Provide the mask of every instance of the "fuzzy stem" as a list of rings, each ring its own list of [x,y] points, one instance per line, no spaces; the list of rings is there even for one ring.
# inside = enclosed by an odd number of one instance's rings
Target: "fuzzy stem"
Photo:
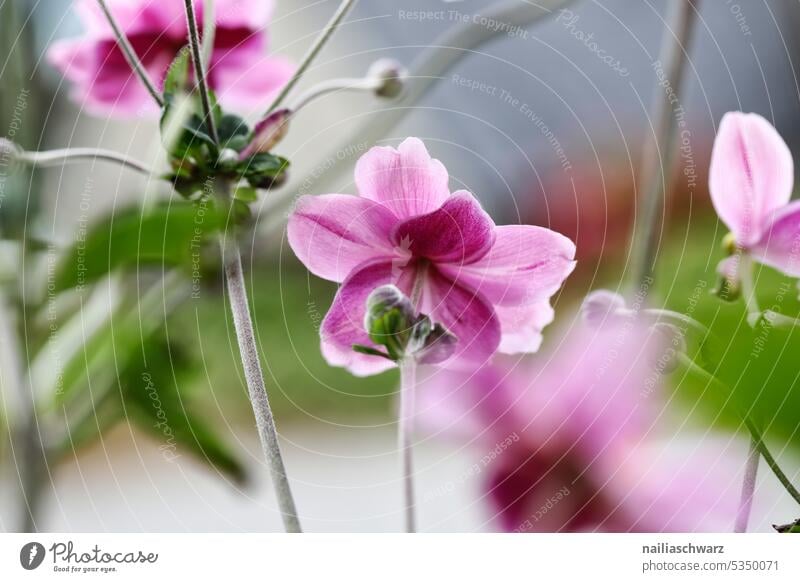
[[[398,430],[398,440],[401,457],[401,468],[403,488],[404,515],[405,529],[406,533],[414,533],[416,529],[415,504],[413,469],[413,452],[412,445],[413,421],[415,413],[416,367],[417,365],[413,355],[407,355],[400,363],[400,374],[401,380],[400,403]]]
[[[43,167],[56,166],[71,162],[88,161],[103,161],[115,163],[148,176],[156,175],[154,171],[141,162],[111,150],[92,148],[66,148],[39,152],[20,151],[14,158],[18,161],[32,166]]]
[[[676,147],[677,120],[674,111],[681,103],[673,101],[680,98],[682,81],[688,52],[688,45],[697,11],[691,0],[672,0],[668,25],[664,32],[659,57],[665,76],[666,88],[654,85],[654,96],[649,111],[649,118],[654,120],[654,132],[645,142],[642,157],[637,190],[643,198],[632,239],[632,279],[634,288],[638,288],[652,278],[660,236],[658,225],[659,210],[666,211],[671,173]]]
[[[249,306],[239,247],[235,240],[226,240],[223,235],[221,242],[229,302],[232,313],[245,376],[262,447],[269,466],[277,499],[286,531],[290,533],[298,533],[302,531],[283,460],[274,419],[266,389],[253,327]]]
[[[320,83],[312,87],[295,100],[289,108],[293,115],[313,101],[329,93],[343,91],[374,91],[380,87],[381,81],[373,78],[365,77],[363,78],[341,78],[328,80]]]
[[[193,0],[185,0],[185,9],[186,17],[189,33],[189,43],[191,51],[196,81],[202,104],[205,116],[205,122],[211,137],[215,144],[219,145],[219,137],[214,117],[202,54],[202,46],[198,30],[196,17]]]
[[[740,501],[734,528],[734,533],[744,533],[747,529],[752,506],[760,457],[759,451],[756,441],[751,439],[747,462],[745,468],[745,472],[742,485]]]
[[[341,23],[343,19],[356,2],[356,0],[343,0],[312,46],[303,58],[300,64],[294,74],[284,86],[266,111],[265,116],[273,112],[284,100],[298,82]]]
[[[164,102],[162,96],[149,76],[141,61],[135,52],[129,40],[109,8],[106,0],[97,0],[99,5],[112,29],[118,44],[126,60],[134,72],[139,78],[147,90],[159,106],[163,108]]]

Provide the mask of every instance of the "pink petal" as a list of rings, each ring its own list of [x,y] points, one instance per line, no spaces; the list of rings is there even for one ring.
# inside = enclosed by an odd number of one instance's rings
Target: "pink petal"
[[[787,275],[795,277],[800,276],[800,201],[794,201],[776,211],[768,220],[766,228],[761,238],[750,251],[756,260],[779,270]]]
[[[321,347],[323,355],[330,365],[344,367],[357,376],[367,376],[382,372],[394,366],[394,363],[378,356],[370,356],[355,352],[351,347],[356,344],[378,348],[371,341],[364,329],[364,319],[367,297],[378,286],[392,282],[392,262],[378,259],[367,263],[346,278],[336,295],[332,305],[324,319],[321,328]]]
[[[226,106],[246,112],[255,111],[263,113],[262,109],[268,104],[274,94],[285,85],[296,69],[296,65],[287,58],[276,56],[267,56],[245,63],[227,60],[221,61],[214,75],[214,86],[218,92],[222,103]]]
[[[732,112],[723,116],[714,145],[709,174],[709,186],[713,204],[718,214],[733,233],[738,243],[746,247],[757,242],[763,231],[765,221],[772,212],[789,201],[793,185],[793,161],[787,145],[772,125],[760,115]]]
[[[575,245],[567,237],[548,229],[535,226],[512,225],[495,227],[496,239],[490,251],[477,261],[466,265],[452,265],[442,266],[442,271],[461,282],[479,290],[495,305],[511,306],[521,304],[527,304],[549,298],[557,291],[574,268]]]
[[[390,258],[394,251],[388,235],[397,221],[396,217],[384,207],[372,201],[355,196],[339,194],[330,194],[319,196],[304,196],[299,199],[288,221],[288,238],[290,246],[301,261],[311,272],[320,277],[337,282],[343,281],[353,269],[366,261],[380,257]]]
[[[417,257],[424,257],[436,263],[461,263],[474,261],[489,252],[494,241],[494,223],[470,192],[460,191],[455,193],[436,211],[408,219],[397,226],[392,238],[398,247],[409,250]]]
[[[502,336],[498,351],[508,354],[532,353],[538,351],[542,341],[542,330],[554,320],[554,311],[547,299],[527,305],[509,306],[495,306],[495,311],[500,321]]]
[[[390,208],[401,219],[429,213],[437,209],[447,200],[449,193],[447,171],[440,161],[431,158],[422,141],[416,138],[408,138],[396,149],[388,147],[373,147],[359,159],[355,171],[355,179],[358,190],[361,196],[378,202]]]
[[[254,30],[264,28],[269,23],[274,9],[274,2],[270,0],[215,0],[215,20],[218,27],[233,28],[248,28]],[[203,13],[203,0],[195,0],[198,19],[202,23]]]
[[[183,2],[156,0],[110,0],[108,4],[112,13],[122,29],[129,35],[158,33],[174,39],[186,37],[186,23]],[[76,0],[75,9],[86,30],[84,37],[96,40],[107,40],[114,39],[114,34],[96,0]],[[196,7],[203,1],[195,0]]]
[[[454,362],[472,367],[481,365],[495,353],[500,342],[501,333],[500,324],[492,307],[482,295],[451,280],[441,274],[434,267],[428,267],[420,307],[421,312],[430,315],[433,321],[441,324],[458,339],[458,343],[454,356],[447,362]]]

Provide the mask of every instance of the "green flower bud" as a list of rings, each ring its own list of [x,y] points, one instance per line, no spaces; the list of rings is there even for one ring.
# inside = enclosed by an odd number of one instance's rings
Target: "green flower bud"
[[[375,91],[376,95],[386,98],[396,98],[403,92],[406,78],[407,78],[407,70],[398,62],[392,59],[380,59],[372,64],[368,72],[368,77],[376,79],[379,83]]]

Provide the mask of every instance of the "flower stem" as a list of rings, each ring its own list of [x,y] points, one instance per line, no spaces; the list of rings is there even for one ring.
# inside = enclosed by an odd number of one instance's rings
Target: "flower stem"
[[[88,161],[104,161],[114,163],[148,176],[152,176],[156,173],[143,163],[111,150],[92,148],[66,148],[39,152],[20,151],[15,155],[16,160],[32,166],[44,167],[55,166],[71,162]]]
[[[198,30],[196,17],[193,0],[185,0],[185,9],[186,17],[189,33],[189,42],[197,86],[200,94],[201,102],[204,112],[206,125],[210,135],[215,144],[219,145],[219,137],[216,126],[206,75],[205,67],[202,54],[202,46]]]
[[[751,439],[747,462],[745,466],[745,473],[742,485],[740,501],[734,528],[734,533],[744,533],[747,529],[752,506],[753,499],[760,456],[756,441]]]
[[[295,113],[313,101],[329,93],[343,91],[375,91],[380,85],[380,81],[372,78],[364,77],[366,78],[340,78],[327,80],[312,87],[295,100],[293,104],[289,107],[293,114]]]
[[[223,235],[221,242],[228,295],[246,380],[260,439],[270,470],[285,529],[288,533],[298,533],[302,531],[283,460],[274,419],[267,393],[258,353],[246,290],[239,247],[235,240],[226,240]]]
[[[273,112],[283,101],[302,77],[313,61],[341,23],[343,19],[356,2],[356,0],[343,0],[336,11],[324,28],[304,57],[294,74],[284,86],[266,111],[265,116]]]
[[[688,53],[688,45],[697,11],[691,0],[672,0],[668,25],[664,32],[659,57],[659,61],[664,72],[663,89],[660,83],[654,87],[654,95],[649,111],[649,118],[654,120],[653,136],[649,135],[644,145],[637,189],[643,197],[640,211],[637,217],[632,239],[632,282],[637,289],[652,278],[661,231],[658,227],[659,210],[665,213],[670,182],[672,164],[676,151],[677,117],[673,114],[679,109],[682,80]]]
[[[401,456],[401,471],[402,475],[405,531],[410,534],[416,532],[415,501],[413,471],[413,451],[412,446],[413,421],[415,412],[416,368],[417,364],[412,354],[401,359],[400,366],[401,387],[400,396],[400,406],[398,428],[398,439]]]
[[[134,72],[139,78],[147,90],[156,102],[159,107],[163,107],[164,103],[162,96],[149,76],[141,61],[135,52],[129,40],[114,16],[105,0],[97,0],[99,5],[114,33],[117,42],[126,60]]]
[[[800,492],[791,482],[787,476],[780,467],[765,444],[761,432],[755,424],[748,419],[745,419],[745,424],[750,432],[753,446],[757,449],[777,478],[786,490],[795,501],[800,505]]]

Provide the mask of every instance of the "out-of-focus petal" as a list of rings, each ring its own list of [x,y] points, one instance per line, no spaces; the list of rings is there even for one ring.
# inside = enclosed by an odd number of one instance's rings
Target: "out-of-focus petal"
[[[714,206],[718,214],[734,234],[739,245],[748,247],[758,241],[762,234],[766,219],[774,211],[789,201],[793,185],[793,161],[788,146],[770,123],[760,115],[732,112],[723,116],[714,145],[709,173],[709,187]]]
[[[364,320],[367,297],[375,288],[392,282],[392,265],[390,261],[377,260],[366,263],[346,278],[336,295],[332,305],[324,319],[321,328],[321,347],[323,355],[330,365],[344,367],[357,376],[366,376],[376,374],[393,367],[395,363],[377,356],[371,356],[355,352],[351,347],[355,344],[376,347],[370,339],[364,328]]]
[[[756,260],[762,263],[773,267],[790,276],[800,277],[800,201],[795,201],[774,212],[767,222],[767,225],[761,238],[751,249],[751,253]]]
[[[455,279],[480,291],[495,305],[510,306],[528,304],[550,298],[557,291],[574,268],[575,245],[567,237],[545,228],[535,226],[512,225],[495,227],[496,238],[489,252],[471,264],[442,266],[442,270]]]
[[[432,212],[437,209],[447,200],[449,193],[447,171],[441,162],[431,158],[422,141],[416,138],[408,138],[396,149],[389,147],[373,147],[359,159],[355,171],[355,180],[360,195],[379,202],[390,208],[399,218],[407,218]]]
[[[226,106],[246,112],[253,111],[260,112],[270,101],[274,94],[284,86],[296,69],[296,65],[288,59],[280,56],[267,56],[243,65],[232,66],[230,61],[224,62],[218,67],[214,76],[214,86],[218,92],[222,103]]]
[[[554,320],[554,311],[547,299],[527,305],[509,306],[496,306],[495,311],[500,321],[502,336],[498,351],[507,354],[513,354],[532,353],[537,351],[542,344],[542,330]]]
[[[296,255],[311,272],[320,277],[338,282],[343,281],[351,271],[363,263],[372,259],[382,257],[389,261],[394,251],[388,235],[398,220],[389,210],[375,202],[355,196],[340,194],[330,194],[318,196],[303,196],[298,201],[295,209],[290,216],[287,228],[289,243]]]
[[[392,236],[396,246],[407,250],[417,257],[424,257],[436,263],[451,263],[460,264],[474,261],[489,252],[495,240],[494,223],[470,192],[460,191],[455,193],[436,211],[423,215],[410,218],[398,224]]]
[[[259,29],[265,27],[270,21],[274,8],[274,2],[270,0],[215,0],[215,20],[218,27]],[[204,0],[195,0],[196,9],[199,21],[202,22]]]

